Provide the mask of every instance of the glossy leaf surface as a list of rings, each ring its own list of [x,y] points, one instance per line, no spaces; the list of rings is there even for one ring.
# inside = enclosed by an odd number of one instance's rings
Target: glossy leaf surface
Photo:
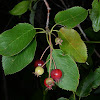
[[[23,51],[18,54],[14,56],[9,57],[7,56],[3,56],[2,59],[2,63],[5,74],[5,75],[12,74],[13,74],[21,70],[26,67],[29,63],[31,63],[34,57],[37,43],[36,44],[36,40],[33,40],[28,47],[23,50]]]
[[[54,50],[53,49],[52,55],[55,62],[56,67],[62,71],[62,78],[61,78],[59,83],[56,84],[61,88],[65,90],[74,91],[76,91],[79,81],[79,74],[77,66],[73,59],[68,55],[64,55],[62,51],[63,50],[58,49]],[[52,62],[51,70],[54,69],[55,69],[53,61]],[[47,68],[49,72],[49,63],[47,63]],[[49,55],[48,58],[46,59],[49,59]]]
[[[85,20],[88,14],[88,11],[85,9],[81,7],[72,7],[72,8],[62,11],[58,12],[55,17],[55,22],[58,24],[66,26],[68,28],[72,28],[76,26]]]
[[[36,32],[33,26],[29,24],[25,23],[21,23],[19,24],[18,24],[14,27],[11,29],[4,32],[0,35],[0,54],[6,56],[12,56],[19,53],[20,52],[26,47],[27,47],[30,42],[31,42],[34,37],[36,33]]]

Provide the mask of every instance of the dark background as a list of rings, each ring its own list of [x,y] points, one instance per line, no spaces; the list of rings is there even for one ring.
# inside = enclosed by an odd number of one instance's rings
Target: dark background
[[[0,100],[38,100],[42,100],[43,98],[43,94],[45,93],[46,95],[45,100],[57,100],[57,98],[61,97],[65,97],[69,98],[72,92],[68,92],[61,89],[56,86],[54,90],[53,91],[51,90],[47,92],[44,91],[45,89],[43,85],[43,81],[44,79],[47,75],[47,73],[40,78],[38,78],[31,73],[34,71],[34,67],[33,65],[35,60],[40,58],[41,55],[44,50],[47,46],[48,45],[45,38],[45,35],[41,34],[40,34],[38,35],[37,36],[37,40],[38,44],[36,54],[34,59],[32,63],[30,64],[25,68],[23,70],[12,75],[9,75],[5,76],[2,67],[2,63],[0,66]],[[11,28],[18,23],[22,23],[25,22],[29,23],[29,17],[30,11],[27,12],[21,16],[12,16],[9,12],[15,5],[21,1],[22,0],[0,0],[0,33],[4,32],[6,30]],[[65,7],[61,2],[61,0],[46,0],[48,1],[51,8],[50,19],[50,26],[51,28],[54,24],[54,17],[57,12],[75,6],[81,6],[87,9],[91,9],[91,5],[93,0],[62,0],[65,2],[66,8]],[[34,26],[36,27],[40,27],[45,29],[46,19],[46,17],[47,11],[44,3],[43,0],[39,0],[41,1],[38,3],[35,15],[35,19],[34,21],[35,25]],[[83,29],[88,29],[86,28],[91,27],[92,24],[89,18],[87,18],[82,24]],[[82,99],[85,100],[94,100],[94,98],[95,96],[99,98],[99,94],[92,94],[95,92],[93,91],[89,97],[88,95],[88,99]],[[93,58],[97,63],[93,65],[98,65],[99,62],[97,57],[94,53]],[[48,50],[46,54],[44,57],[44,61],[45,61],[47,56],[49,53],[49,51]],[[96,45],[97,51],[99,51],[99,47],[100,46]],[[0,58],[2,58],[1,55]],[[53,41],[54,43],[54,38]],[[95,99],[98,100],[100,99]],[[56,48],[58,48],[57,46]],[[46,69],[45,70],[46,72]]]

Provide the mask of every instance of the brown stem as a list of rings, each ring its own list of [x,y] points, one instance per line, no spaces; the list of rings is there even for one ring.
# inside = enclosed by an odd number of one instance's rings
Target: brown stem
[[[48,2],[45,0],[44,1],[47,8],[47,18],[46,25],[46,29],[48,29],[49,25],[49,19],[51,7],[50,9]]]
[[[86,40],[89,41],[89,40],[81,27],[80,24],[78,25],[77,26]]]
[[[49,73],[49,79],[50,77],[51,66],[52,60],[52,46],[51,48],[52,44],[51,39],[51,34],[49,30],[49,19],[51,7],[50,9],[48,2],[45,0],[44,1],[47,8],[47,15],[46,28],[47,35],[49,35],[49,39],[50,47],[50,60]]]
[[[50,46],[50,60],[49,73],[49,79],[50,77],[51,69],[52,57],[52,48]],[[50,45],[52,45],[51,38],[51,34],[49,34],[49,39]]]
[[[83,30],[80,25],[77,25],[77,26],[86,40],[89,41],[89,40]],[[96,49],[94,49],[94,51],[99,58],[100,58],[100,54],[98,53]]]
[[[45,53],[49,48],[51,46],[48,46],[44,51],[41,56],[40,60],[42,60],[43,57]]]

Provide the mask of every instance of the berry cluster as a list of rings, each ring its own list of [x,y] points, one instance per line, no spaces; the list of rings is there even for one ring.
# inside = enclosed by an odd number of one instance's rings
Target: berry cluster
[[[62,76],[62,71],[59,69],[53,69],[50,74],[51,76],[51,78],[47,78],[44,80],[44,84],[50,91],[52,88],[53,85],[54,87],[54,81],[59,82],[59,81]]]
[[[54,80],[55,82],[59,82],[59,81],[62,76],[62,71],[59,69],[53,69],[50,74],[51,76],[51,78],[47,78],[44,80],[44,84],[47,88],[47,89],[51,90],[52,88],[53,85],[54,87]],[[35,73],[33,74],[37,75],[37,77],[43,74],[44,72],[44,61],[40,60],[36,60],[34,64],[35,69]]]
[[[40,60],[36,60],[34,64],[35,70],[34,74],[38,76],[37,77],[43,74],[44,72],[44,68],[43,64],[44,66],[44,61]]]

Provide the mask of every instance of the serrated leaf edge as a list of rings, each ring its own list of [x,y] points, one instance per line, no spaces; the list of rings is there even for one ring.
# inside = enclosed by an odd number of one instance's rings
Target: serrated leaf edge
[[[85,43],[83,42],[79,34],[78,35],[80,38],[80,39],[84,45],[85,46],[86,54],[86,59],[88,55],[87,53],[87,49]],[[81,58],[81,54],[78,52],[77,52],[77,48],[76,50],[72,45],[68,40],[69,39],[66,39],[68,42],[77,53],[80,55],[80,59]],[[61,35],[62,33],[65,38],[66,38],[66,37],[61,31]],[[85,61],[82,57],[82,61],[83,59],[85,63],[87,59]],[[77,31],[73,29],[74,31],[78,33]],[[77,60],[76,62],[78,62]],[[59,30],[59,32],[60,32],[60,31]]]
[[[63,25],[61,24],[60,23],[70,20],[70,17],[69,19],[61,21],[56,24],[58,24]],[[62,12],[67,11],[67,10],[63,10],[65,11],[61,11],[56,14],[54,19],[56,23],[56,15]],[[80,15],[80,14],[77,14],[77,15],[72,18],[74,18]],[[75,6],[81,8],[85,10],[87,10],[83,8],[83,7]],[[85,11],[81,13],[81,15],[83,15]],[[68,10],[74,8],[74,7],[70,8]],[[80,22],[80,23],[84,21],[85,19],[84,20]],[[72,28],[74,27],[70,27],[68,28]],[[65,25],[64,25],[64,26],[68,27]],[[88,12],[87,13],[88,15]],[[86,15],[86,17],[87,17],[87,16]]]
[[[5,73],[5,75],[11,75],[16,73],[19,72],[25,68],[25,67],[20,70],[17,70],[17,72],[14,72],[14,73],[9,73],[9,74],[7,74]],[[16,58],[17,58],[17,55],[15,55],[16,56],[15,59],[12,61],[12,65]],[[32,59],[29,64],[32,62]],[[36,51],[36,47],[34,51]],[[4,56],[2,56],[2,60]],[[2,66],[3,66],[3,62],[2,62]],[[36,45],[37,45],[37,42],[36,42]],[[34,57],[33,57],[34,60]],[[27,64],[26,67],[28,64]],[[36,40],[35,40],[36,41]],[[23,50],[22,50],[23,51]],[[21,53],[21,52],[20,52]],[[35,52],[34,52],[35,53]],[[2,61],[3,61],[3,60]],[[4,69],[3,70],[4,70]],[[5,72],[5,71],[4,72]]]
[[[5,49],[1,50],[0,51],[5,51],[9,46],[10,45],[16,40],[23,36],[23,34],[10,43],[9,44]],[[33,39],[32,39],[23,49],[18,52],[14,54],[8,56],[13,56],[19,53],[27,47]],[[35,30],[33,26],[33,29],[28,31],[27,33],[33,31],[34,29],[35,33],[37,32]],[[20,23],[18,24],[12,28],[12,29],[18,25],[20,24],[24,24],[22,23]],[[25,23],[23,23],[29,25],[31,24]],[[34,33],[33,37],[34,39],[35,34]],[[3,56],[7,56],[5,55],[3,54]],[[25,32],[24,36],[26,34]],[[3,34],[0,35],[1,37],[2,35]],[[8,29],[8,31],[9,31],[9,30]]]

